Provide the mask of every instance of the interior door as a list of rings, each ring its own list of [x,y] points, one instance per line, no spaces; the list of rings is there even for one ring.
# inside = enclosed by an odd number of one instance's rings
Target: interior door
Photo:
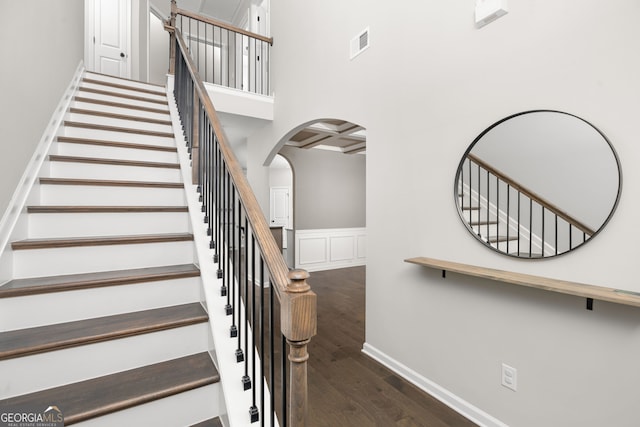
[[[271,187],[270,192],[270,197],[271,201],[270,206],[270,225],[273,226],[289,227],[289,188],[285,187]]]
[[[101,73],[126,78],[131,78],[130,42],[130,10],[131,0],[94,0],[94,71]]]

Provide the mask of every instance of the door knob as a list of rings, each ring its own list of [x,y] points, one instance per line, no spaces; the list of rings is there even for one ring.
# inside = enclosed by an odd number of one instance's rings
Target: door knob
[[[122,51],[120,54],[121,59],[122,58],[126,57],[125,56],[125,55]]]

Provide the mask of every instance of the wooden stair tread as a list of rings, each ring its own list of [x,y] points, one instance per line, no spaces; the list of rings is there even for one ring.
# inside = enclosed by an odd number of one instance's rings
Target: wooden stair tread
[[[133,105],[111,101],[108,101],[77,96],[73,99],[77,102],[81,102],[107,106],[141,111],[159,114],[169,116],[169,111],[164,109],[160,109],[149,107]]]
[[[223,425],[219,417],[215,417],[190,426],[191,427],[223,427]]]
[[[17,241],[11,243],[12,249],[17,250],[38,249],[61,248],[85,246],[98,246],[128,244],[160,243],[167,242],[188,241],[193,240],[193,235],[189,233],[166,233],[164,234],[140,235],[108,236],[96,236],[69,238],[26,239]]]
[[[518,236],[516,234],[515,236],[511,235],[507,237],[506,235],[502,235],[498,236],[490,236],[489,238],[489,242],[492,243],[497,243],[509,241],[518,240]]]
[[[124,94],[112,91],[96,89],[84,87],[80,86],[78,89],[79,91],[93,93],[101,95],[111,96],[121,98],[152,103],[164,105],[168,105],[167,99],[161,100],[155,99],[142,96]]]
[[[166,97],[166,93],[162,91],[158,90],[148,89],[128,85],[124,84],[120,84],[102,80],[93,79],[88,77],[84,77],[83,80],[85,83],[96,84],[111,87],[122,89],[129,90]]]
[[[209,354],[205,352],[92,379],[37,392],[0,401],[0,406],[11,407],[21,406],[36,407],[50,405],[52,401],[63,410],[65,426],[131,407],[218,382],[220,378]]]
[[[139,122],[144,122],[154,124],[171,126],[172,122],[169,120],[165,120],[149,118],[141,116],[134,116],[130,115],[107,112],[96,110],[91,110],[74,107],[69,109],[70,113],[74,114],[89,115],[102,117],[109,118],[125,120]]]
[[[27,206],[27,213],[139,213],[162,212],[188,212],[188,207],[184,206],[94,206],[90,205],[84,206],[72,206],[43,205],[39,206]]]
[[[58,142],[90,145],[107,146],[125,148],[171,152],[177,152],[177,147],[157,145],[144,144],[114,141],[94,139],[64,136],[60,136],[57,138]]]
[[[84,163],[101,164],[125,166],[148,167],[159,168],[180,169],[180,163],[154,162],[135,160],[109,159],[105,158],[83,157],[77,156],[55,155],[49,155],[49,160],[54,161],[78,163]]]
[[[171,188],[181,189],[185,186],[181,183],[162,182],[142,181],[134,181],[112,180],[81,179],[73,178],[55,178],[41,177],[39,180],[40,184],[61,185],[73,185],[96,186],[106,186],[129,187],[148,187]]]
[[[115,315],[10,331],[0,333],[0,360],[8,359],[52,351],[164,330],[191,325],[208,321],[208,316],[200,302]]]
[[[85,72],[85,76],[102,76],[119,81],[125,82],[140,83],[144,84],[145,86],[161,88],[164,89],[165,85],[148,82],[142,82],[142,81],[129,78],[122,77],[118,77],[108,74],[102,73],[94,70],[88,71]]]
[[[107,125],[96,124],[90,123],[78,122],[66,120],[63,124],[66,127],[75,127],[96,130],[127,133],[134,134],[152,136],[170,138],[174,138],[174,134],[170,132],[152,131],[151,130],[137,129]]]
[[[79,274],[61,275],[35,278],[15,279],[0,286],[0,298],[4,298],[29,295],[77,290],[110,286],[114,286],[193,277],[197,277],[201,274],[199,268],[192,264],[177,265],[120,270]]]
[[[469,225],[473,226],[488,225],[494,225],[498,224],[498,222],[493,220],[488,221],[486,220],[482,220],[478,221],[473,221],[469,222]]]

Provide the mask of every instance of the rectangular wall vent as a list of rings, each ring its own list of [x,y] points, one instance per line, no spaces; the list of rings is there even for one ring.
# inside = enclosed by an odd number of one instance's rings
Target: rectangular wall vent
[[[350,59],[353,59],[369,47],[370,43],[369,34],[369,28],[367,27],[350,41]]]

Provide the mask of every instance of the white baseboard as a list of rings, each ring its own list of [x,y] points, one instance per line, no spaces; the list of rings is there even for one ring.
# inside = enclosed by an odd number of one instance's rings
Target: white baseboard
[[[487,413],[456,395],[434,382],[419,374],[403,364],[387,355],[368,343],[364,343],[362,352],[391,370],[462,415],[482,427],[507,427],[509,426]]]
[[[317,271],[366,265],[366,228],[344,228],[337,229],[295,230],[295,267],[311,271]]]
[[[12,274],[11,268],[12,264],[10,259],[11,251],[7,251],[7,245],[10,240],[25,206],[27,200],[37,178],[44,161],[54,140],[57,136],[60,126],[71,103],[74,95],[81,81],[85,68],[81,60],[68,86],[63,94],[46,127],[33,155],[24,172],[0,222],[0,252],[3,256],[0,260],[0,283],[11,278]]]

